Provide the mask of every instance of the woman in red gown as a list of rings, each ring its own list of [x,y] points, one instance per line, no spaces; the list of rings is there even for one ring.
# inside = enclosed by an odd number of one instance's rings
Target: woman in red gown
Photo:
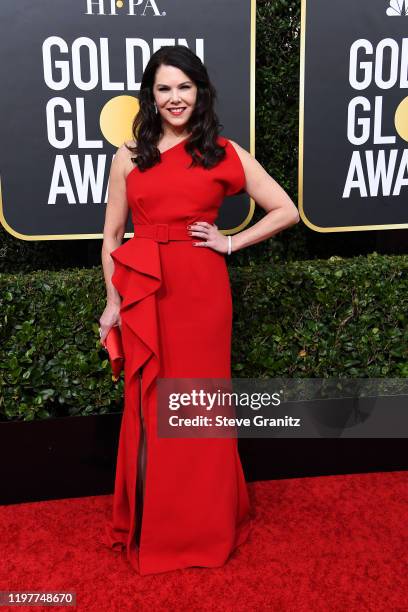
[[[196,566],[221,567],[250,533],[251,513],[247,488],[235,438],[164,438],[157,435],[157,378],[230,378],[232,315],[231,291],[225,257],[228,253],[265,239],[298,221],[297,209],[285,192],[248,152],[218,134],[218,123],[214,108],[215,91],[200,59],[184,46],[162,47],[152,56],[144,72],[140,92],[140,108],[133,125],[134,142],[119,147],[112,163],[105,223],[102,259],[107,291],[107,305],[99,321],[102,341],[112,325],[120,325],[125,355],[125,394],[117,460],[112,519],[106,526],[105,544],[114,549],[124,550],[133,568],[143,575]],[[224,236],[214,224],[224,197],[246,190],[269,213],[254,226],[232,237]],[[122,244],[129,208],[132,214],[134,237]]]

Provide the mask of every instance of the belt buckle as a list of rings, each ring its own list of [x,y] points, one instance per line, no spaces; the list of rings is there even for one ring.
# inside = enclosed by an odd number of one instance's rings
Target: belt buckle
[[[168,224],[156,224],[156,240],[159,242],[168,242],[169,240],[169,231]]]

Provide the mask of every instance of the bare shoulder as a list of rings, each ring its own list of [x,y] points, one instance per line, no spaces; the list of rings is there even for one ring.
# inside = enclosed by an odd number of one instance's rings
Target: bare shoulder
[[[115,159],[116,159],[121,163],[126,163],[134,154],[129,150],[128,146],[131,146],[129,140],[118,147],[115,153]]]
[[[130,160],[130,158],[135,156],[135,151],[130,150],[131,148],[134,149],[136,148],[136,142],[132,140],[128,140],[130,141],[126,141],[120,146],[118,151],[121,151],[122,155],[125,157],[127,156]]]
[[[127,145],[129,147],[135,148],[136,146],[136,142],[134,140],[130,140],[125,142],[124,142],[122,146]]]
[[[132,151],[128,149],[128,146],[133,146],[133,141],[127,141],[120,145],[117,149],[114,155],[112,163],[112,175],[121,178],[126,178],[129,172],[133,169],[134,165],[131,159],[135,155]]]

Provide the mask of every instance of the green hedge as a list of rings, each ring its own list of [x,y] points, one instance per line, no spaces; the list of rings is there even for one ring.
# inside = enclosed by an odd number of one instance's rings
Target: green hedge
[[[235,315],[233,345],[234,358],[233,371],[236,377],[273,377],[277,376],[321,378],[330,377],[376,378],[389,377],[408,377],[408,256],[385,256],[374,253],[349,259],[333,257],[328,260],[316,260],[265,267],[244,268],[231,271],[231,280],[234,286],[234,307]]]
[[[117,387],[112,383],[106,352],[99,347],[98,320],[104,308],[106,295],[101,267],[88,270],[38,271],[27,274],[0,274],[0,305],[1,311],[0,344],[0,419],[16,419],[31,420],[57,416],[83,415],[121,410],[122,406],[121,392],[122,380]]]
[[[326,261],[319,260],[264,266],[235,267],[230,269],[234,308],[232,365],[234,377],[252,378],[285,377],[408,377],[408,276],[408,256],[385,256],[373,254],[350,259],[332,258]],[[0,301],[1,315],[0,338],[0,420],[30,420],[60,416],[122,411],[123,377],[116,386],[112,381],[106,354],[99,344],[98,321],[105,305],[105,287],[100,266],[89,270],[39,271],[28,274],[0,274]]]

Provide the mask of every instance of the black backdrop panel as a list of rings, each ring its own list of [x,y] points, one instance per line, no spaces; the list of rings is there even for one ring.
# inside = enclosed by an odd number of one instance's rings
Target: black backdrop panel
[[[254,3],[249,0],[205,0],[195,3],[184,0],[145,0],[141,2],[100,0],[68,2],[60,0],[21,0],[1,5],[1,16],[3,27],[0,41],[2,94],[0,98],[0,119],[1,221],[8,231],[21,238],[36,239],[102,237],[110,165],[117,146],[104,137],[100,122],[102,108],[115,97],[131,96],[137,99],[143,70],[153,52],[164,45],[183,44],[199,55],[206,65],[218,92],[217,112],[223,127],[223,135],[237,141],[248,150],[250,146],[251,78],[251,38],[254,32]],[[230,227],[237,226],[248,217],[249,199],[246,195],[234,196],[234,210],[224,222]]]

